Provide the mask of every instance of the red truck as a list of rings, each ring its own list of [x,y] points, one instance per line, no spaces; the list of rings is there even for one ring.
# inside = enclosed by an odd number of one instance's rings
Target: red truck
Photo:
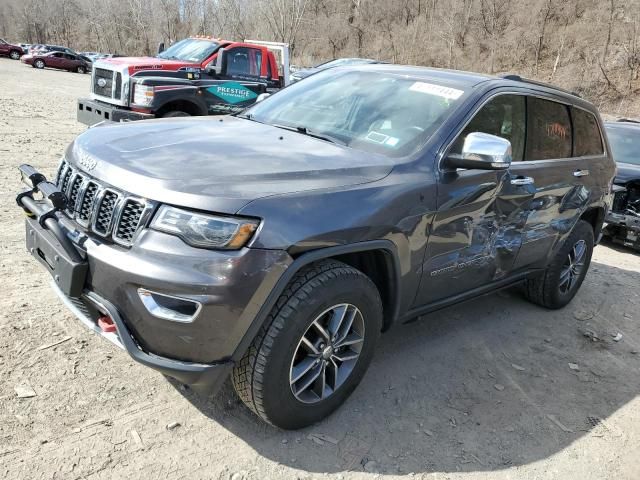
[[[0,38],[0,56],[7,56],[14,60],[19,60],[21,56],[25,53],[21,46],[13,44],[7,43],[4,39]]]
[[[78,99],[77,118],[79,122],[90,125],[106,120],[118,122],[163,117],[221,114],[234,113],[255,102],[261,94],[274,92],[288,84],[289,70],[289,53],[287,44],[255,41],[236,42],[200,36],[185,39],[160,52],[157,57],[120,57],[96,60],[93,65],[91,83],[91,97]]]

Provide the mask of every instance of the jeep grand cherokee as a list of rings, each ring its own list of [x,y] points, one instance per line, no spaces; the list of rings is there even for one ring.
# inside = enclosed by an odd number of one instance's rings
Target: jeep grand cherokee
[[[239,397],[263,420],[287,429],[313,424],[339,406],[363,379],[382,331],[423,314],[521,282],[528,299],[546,308],[561,308],[573,298],[585,278],[608,204],[614,166],[598,112],[589,102],[567,92],[511,76],[503,78],[416,67],[373,65],[332,69],[287,88],[238,115],[219,118],[176,118],[94,127],[80,135],[66,150],[54,184],[26,164],[20,168],[30,187],[19,195],[18,202],[26,211],[27,248],[52,276],[57,294],[84,323],[124,349],[138,361],[205,393],[215,391],[230,373]]]

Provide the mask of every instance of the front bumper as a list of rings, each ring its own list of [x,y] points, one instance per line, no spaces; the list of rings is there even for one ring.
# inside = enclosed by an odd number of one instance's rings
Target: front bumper
[[[51,209],[52,201],[34,200],[31,191],[18,195],[18,203],[29,213],[26,222],[28,250],[53,277],[56,292],[83,323],[109,340],[126,350],[133,359],[202,391],[211,391],[222,382],[242,352],[261,310],[277,283],[292,261],[285,251],[246,248],[236,251],[212,251],[190,247],[176,237],[144,229],[131,249],[89,235],[59,211]],[[196,301],[200,306],[197,316],[188,322],[172,321],[159,317],[146,307],[138,292],[141,288],[163,295]],[[98,318],[104,315],[110,317],[116,325],[117,333],[105,333],[98,325]],[[50,191],[56,187],[44,181],[39,186]]]
[[[131,110],[86,98],[80,98],[77,103],[77,118],[78,122],[90,126],[103,121],[109,121],[116,122],[141,120],[155,118],[155,115],[136,112]]]
[[[615,242],[640,251],[640,217],[610,211],[605,218],[605,224],[603,228],[603,234],[609,237]]]
[[[134,360],[190,386],[193,390],[205,394],[215,393],[222,385],[233,367],[233,362],[227,361],[210,364],[202,364],[178,361],[147,353],[142,350],[131,335],[117,309],[114,305],[93,292],[85,291],[80,298],[73,298],[65,295],[55,282],[51,282],[52,287],[63,302],[69,309],[85,326],[99,334],[120,348],[124,349]],[[97,326],[97,319],[98,315],[108,315],[116,325],[117,333],[105,333]]]

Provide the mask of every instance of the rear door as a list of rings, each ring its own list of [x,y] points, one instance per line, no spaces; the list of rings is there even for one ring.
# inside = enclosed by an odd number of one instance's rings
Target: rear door
[[[603,154],[602,139],[599,131],[593,131],[590,118],[584,116],[573,107],[554,98],[537,95],[527,97],[527,137],[524,161],[513,164],[512,172],[531,185],[533,194],[530,211],[524,228],[522,245],[514,265],[515,269],[545,266],[559,239],[572,228],[578,215],[589,202],[593,192],[592,171],[599,168],[596,164]],[[595,118],[591,115],[596,127]]]

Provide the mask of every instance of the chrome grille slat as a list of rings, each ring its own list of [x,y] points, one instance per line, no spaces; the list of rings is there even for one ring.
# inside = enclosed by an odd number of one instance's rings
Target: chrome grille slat
[[[67,196],[68,202],[67,216],[74,218],[78,224],[104,238],[110,238],[115,242],[124,246],[130,246],[151,212],[152,205],[143,199],[129,196],[125,193],[103,185],[98,181],[74,169],[64,160],[59,167],[57,185]]]

